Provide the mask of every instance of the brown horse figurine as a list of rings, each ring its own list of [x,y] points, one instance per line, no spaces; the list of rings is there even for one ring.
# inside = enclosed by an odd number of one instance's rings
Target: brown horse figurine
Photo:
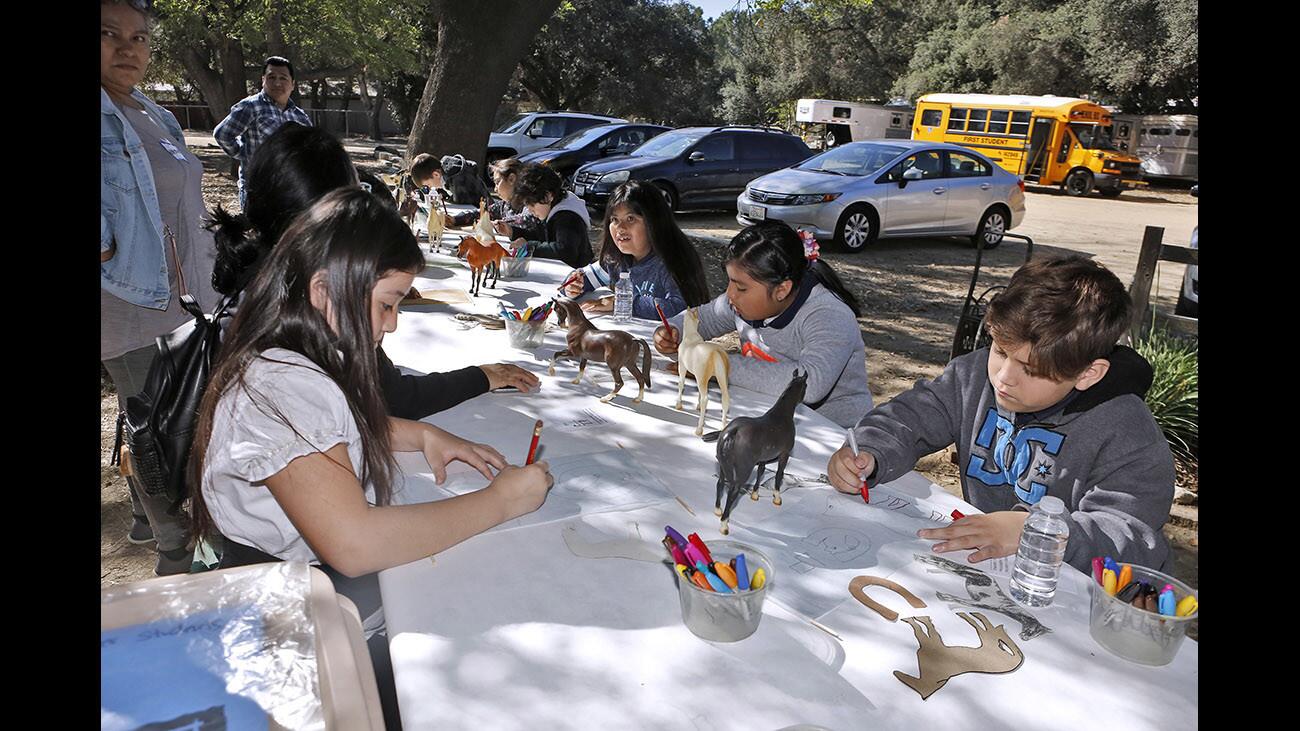
[[[602,331],[591,324],[576,301],[566,298],[556,298],[557,321],[563,326],[568,322],[566,337],[567,348],[555,353],[550,363],[549,374],[554,376],[556,359],[563,358],[579,358],[579,373],[572,383],[579,384],[588,361],[604,362],[609,367],[614,380],[614,389],[600,400],[605,403],[611,401],[622,387],[621,369],[626,367],[638,382],[639,392],[633,403],[641,403],[645,389],[650,388],[650,349],[646,342],[622,331]],[[641,370],[636,365],[638,351],[643,352]]]
[[[489,288],[496,288],[499,275],[500,261],[508,252],[493,239],[487,244],[481,243],[478,239],[472,236],[462,237],[457,253],[457,257],[464,256],[470,265],[472,282],[470,292],[474,297],[478,295],[481,281],[485,282],[490,269],[493,280]]]

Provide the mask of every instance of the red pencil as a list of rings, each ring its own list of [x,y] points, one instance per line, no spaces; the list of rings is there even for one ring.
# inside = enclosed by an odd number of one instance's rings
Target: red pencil
[[[543,425],[543,421],[539,419],[536,423],[533,432],[532,440],[530,446],[526,460],[525,465],[532,464],[538,446],[540,435]]]
[[[660,317],[667,334],[671,334],[671,327],[668,322],[656,298],[654,301],[656,309]]]

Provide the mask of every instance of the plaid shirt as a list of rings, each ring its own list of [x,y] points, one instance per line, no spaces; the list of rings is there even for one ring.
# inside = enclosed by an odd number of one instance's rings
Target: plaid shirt
[[[264,140],[286,122],[293,122],[308,126],[312,124],[308,115],[290,99],[282,111],[263,90],[240,101],[232,107],[228,116],[218,124],[213,133],[216,142],[228,155],[240,161],[240,178],[244,177],[245,167]]]

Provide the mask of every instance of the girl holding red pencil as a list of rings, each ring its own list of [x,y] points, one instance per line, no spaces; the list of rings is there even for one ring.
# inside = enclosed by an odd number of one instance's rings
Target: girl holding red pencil
[[[629,181],[616,188],[608,201],[599,256],[596,262],[573,272],[562,287],[564,294],[575,298],[598,287],[613,286],[622,271],[629,271],[633,289],[633,317],[651,320],[659,319],[656,300],[666,316],[671,317],[685,309],[707,303],[710,297],[701,262],[694,247],[678,225],[659,191],[652,185],[638,181]],[[583,309],[594,312],[608,312],[614,310],[612,297],[584,304]]]

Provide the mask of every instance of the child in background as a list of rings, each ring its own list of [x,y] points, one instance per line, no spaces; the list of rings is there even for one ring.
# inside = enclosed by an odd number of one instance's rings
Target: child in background
[[[394,210],[354,185],[328,194],[291,223],[243,295],[240,310],[226,337],[200,407],[192,460],[194,491],[192,505],[195,533],[203,538],[223,536],[222,568],[279,560],[297,560],[319,565],[360,611],[375,662],[387,719],[397,719],[376,572],[433,555],[500,523],[538,509],[553,482],[545,463],[510,468],[498,451],[487,445],[468,442],[429,424],[390,417],[381,392],[374,350],[384,334],[396,329],[398,305],[425,264],[415,238]],[[483,490],[433,502],[395,506],[389,504],[395,474],[394,451],[422,452],[440,484],[451,461],[462,460],[493,481]]]
[[[668,318],[687,308],[705,304],[710,298],[700,259],[693,245],[677,225],[672,213],[658,191],[651,185],[637,181],[628,181],[614,190],[608,201],[598,261],[573,273],[564,289],[566,295],[575,298],[598,287],[612,287],[622,271],[629,271],[634,294],[633,317],[657,320],[656,300]],[[583,309],[596,312],[613,311],[612,297],[598,302],[583,303]]]
[[[500,198],[488,204],[487,211],[497,233],[512,239],[541,240],[546,237],[543,223],[526,209],[513,207],[510,202],[514,194],[515,185],[524,165],[515,158],[506,158],[497,161],[490,165],[494,183],[494,192]],[[469,211],[455,216],[447,216],[446,225],[450,227],[466,227],[472,225],[478,218],[478,211]]]
[[[563,188],[561,177],[551,168],[535,164],[527,164],[522,169],[515,187],[512,205],[517,208],[526,208],[536,217],[544,222],[543,239],[530,240],[519,237],[511,242],[516,249],[526,243],[533,256],[560,260],[576,269],[592,261],[593,255],[588,233],[590,218],[584,201]]]
[[[1078,256],[1029,262],[1015,273],[1006,289],[991,300],[984,323],[994,345],[952,360],[938,378],[919,384],[863,416],[854,433],[861,452],[855,457],[847,445],[833,455],[827,468],[831,483],[841,491],[857,493],[866,474],[868,486],[896,479],[914,466],[920,456],[957,444],[964,499],[987,514],[967,516],[944,528],[920,530],[919,537],[939,539],[935,552],[978,549],[968,557],[971,563],[1016,553],[1027,509],[1050,493],[1068,506],[1069,537],[1064,560],[1087,574],[1092,557],[1103,556],[1162,570],[1168,566],[1170,551],[1161,530],[1171,508],[1175,474],[1169,445],[1142,398],[1153,379],[1153,368],[1135,350],[1115,344],[1130,324],[1131,304],[1122,282],[1102,266]]]
[[[814,249],[808,251],[794,230],[777,220],[745,227],[730,242],[724,262],[729,282],[727,291],[699,310],[699,335],[706,340],[737,330],[742,340],[742,355],[731,355],[730,384],[777,396],[788,386],[795,367],[808,373],[804,403],[841,426],[853,425],[864,411],[871,408],[872,398],[868,388],[864,346],[856,318],[860,313],[858,302]],[[680,338],[681,314],[667,328],[657,327],[654,337],[656,350],[664,354],[676,353]]]

